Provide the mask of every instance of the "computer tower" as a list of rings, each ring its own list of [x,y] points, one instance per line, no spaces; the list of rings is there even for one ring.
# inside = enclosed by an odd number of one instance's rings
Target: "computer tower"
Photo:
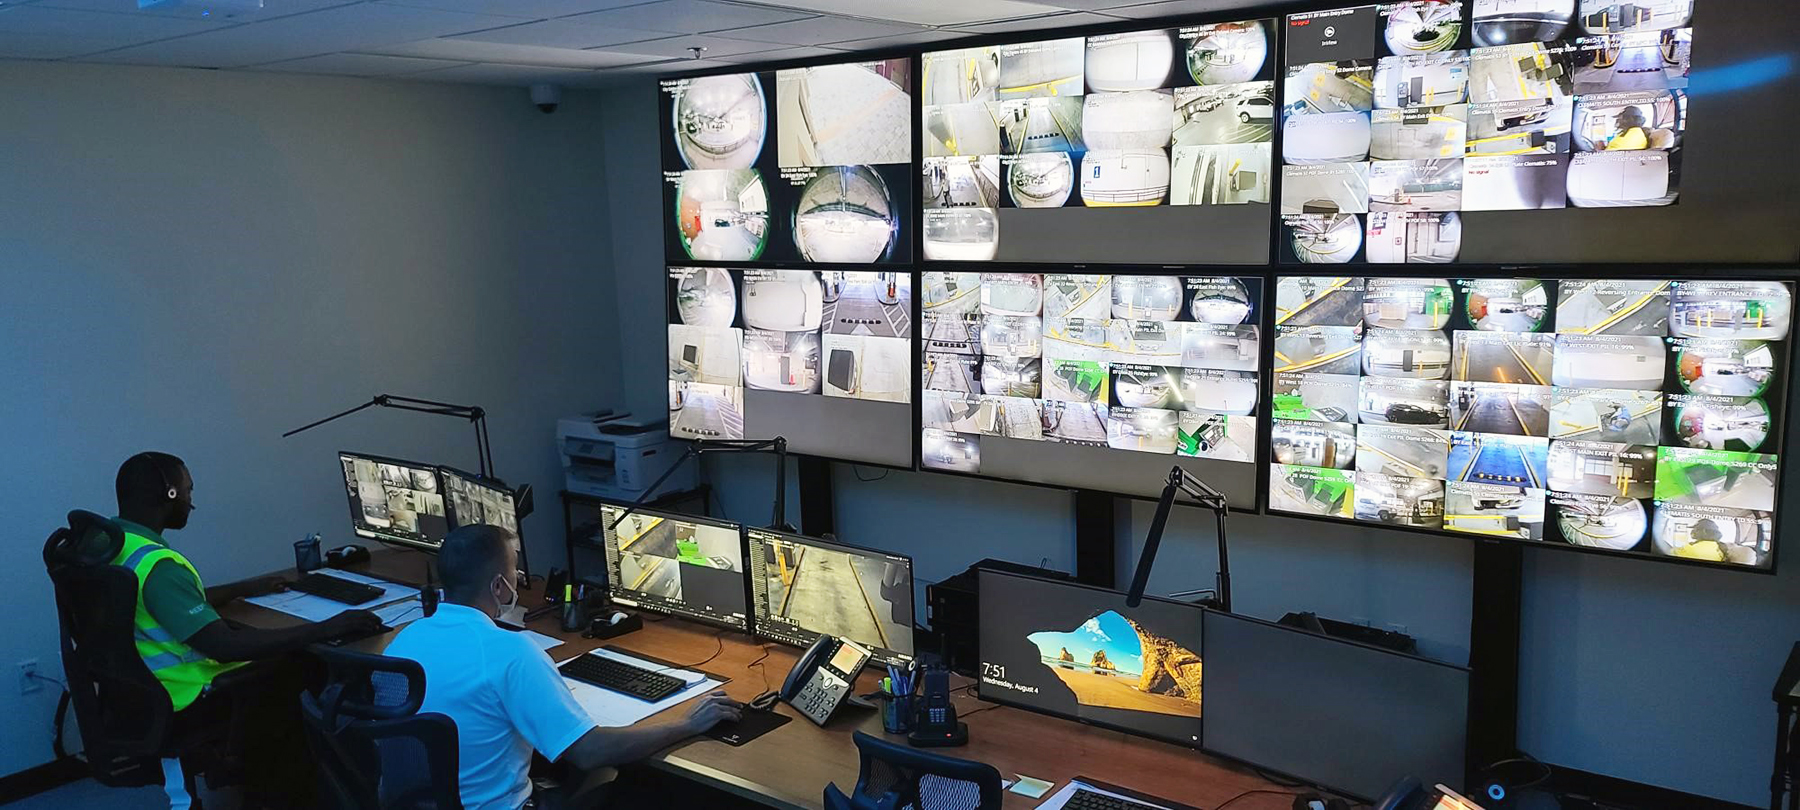
[[[946,665],[953,671],[968,677],[977,677],[980,663],[978,645],[979,610],[978,571],[983,569],[1063,581],[1075,581],[1069,573],[988,558],[976,563],[962,573],[928,585],[926,589],[927,621],[934,641]]]

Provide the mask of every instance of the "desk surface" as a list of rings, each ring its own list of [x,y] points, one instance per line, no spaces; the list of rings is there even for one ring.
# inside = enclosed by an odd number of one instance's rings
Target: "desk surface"
[[[1212,808],[1248,790],[1283,789],[1243,767],[1192,750],[981,701],[960,690],[954,704],[968,718],[970,744],[941,752],[992,764],[1008,780],[1022,774],[1062,784],[1080,775],[1202,808]],[[653,757],[650,764],[769,805],[784,808],[821,808],[823,787],[832,781],[847,791],[855,784],[860,762],[849,736],[854,729],[881,737],[881,723],[876,712],[845,707],[821,728],[781,703],[776,709],[794,720],[745,746],[735,747],[703,738],[680,743]],[[677,663],[706,662],[704,670],[731,678],[724,688],[733,698],[746,701],[780,684],[801,651],[780,644],[761,643],[741,633],[647,614],[645,629],[609,641],[594,640],[563,632],[553,615],[531,622],[529,628],[565,641],[549,651],[558,661],[607,644]],[[421,580],[423,556],[418,552],[375,551],[372,562],[355,570],[406,581]],[[297,618],[237,601],[220,612],[228,618],[254,626],[288,626]],[[1271,810],[1291,807],[1290,796],[1258,793],[1231,805],[1239,810]],[[1040,801],[1007,792],[1005,808],[1034,808]],[[878,677],[869,669],[858,683],[859,692],[874,691]],[[372,652],[385,647],[392,633],[356,645]],[[522,605],[541,605],[540,587],[523,593]]]

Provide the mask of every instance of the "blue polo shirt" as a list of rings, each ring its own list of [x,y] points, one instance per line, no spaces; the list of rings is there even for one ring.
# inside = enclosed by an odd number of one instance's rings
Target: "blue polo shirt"
[[[500,628],[484,613],[462,605],[441,604],[433,616],[413,622],[398,633],[383,654],[420,662],[426,676],[425,694],[421,711],[445,714],[456,723],[459,749],[459,790],[467,810],[518,810],[530,798],[532,788],[528,773],[533,749],[554,761],[597,723],[575,700],[547,653],[537,647],[526,635]]]

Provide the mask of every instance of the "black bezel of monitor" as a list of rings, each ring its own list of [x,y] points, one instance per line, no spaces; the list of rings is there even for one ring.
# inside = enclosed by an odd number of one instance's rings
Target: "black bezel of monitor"
[[[500,494],[514,505],[515,523],[517,523],[517,509],[515,493],[501,480],[468,473],[446,465],[437,465],[441,484],[449,477],[454,476],[473,486],[483,488]],[[452,500],[446,499],[446,514],[453,530],[464,525],[458,518]]]
[[[905,579],[909,604],[913,602],[913,562],[910,556],[787,532],[744,526],[747,581],[751,589],[748,595],[752,620],[752,634],[756,637],[800,648],[807,648],[820,633],[802,628],[801,635],[812,635],[814,639],[803,639],[799,636],[785,637],[767,624],[758,611],[754,589],[756,585],[753,564],[750,559],[755,553],[757,546],[751,534],[758,533],[801,545],[806,545],[872,559],[881,559],[903,563],[906,574]],[[917,607],[914,603],[908,629],[913,641],[911,651],[889,650],[860,641],[856,642],[870,649],[874,660],[884,664],[904,665],[917,657],[917,639],[916,635]]]
[[[1320,633],[1315,633],[1235,612],[1204,608],[1203,622],[1210,617],[1247,622],[1286,632],[1304,633],[1320,641],[1351,646],[1372,652],[1412,660],[1421,664],[1443,667],[1473,677],[1472,667],[1461,666],[1414,653],[1405,653],[1353,640]],[[1212,748],[1210,735],[1203,735],[1199,750],[1208,755],[1243,764],[1262,771],[1354,798],[1367,799],[1374,797],[1362,797],[1332,785],[1318,783],[1303,775],[1285,772],[1265,765],[1239,758]],[[1472,704],[1465,712],[1465,726],[1474,712]],[[1469,734],[1465,733],[1465,749],[1469,746]],[[1205,655],[1203,634],[1203,660]]]
[[[1199,742],[1147,733],[1121,724],[1112,724],[1065,714],[1027,703],[998,697],[999,689],[992,694],[983,691],[979,676],[972,691],[980,700],[1099,728],[1103,728],[1196,750],[1205,750],[1204,713],[1196,720],[1200,725]],[[989,589],[979,587],[979,580],[994,577],[1024,580],[1043,585],[1095,592],[1115,596],[1122,602],[1126,597],[1125,592],[1079,582],[1057,580],[983,568],[978,571],[978,591],[984,595]],[[1201,657],[1204,666],[1204,608],[1198,604],[1146,595],[1143,600],[1194,611],[1197,624],[1201,629]],[[977,664],[985,670],[985,657],[980,650],[980,631],[977,635]],[[986,624],[980,618],[984,612],[980,602],[977,607],[978,627]],[[1202,706],[1204,706],[1204,674],[1202,680]]]
[[[362,527],[357,509],[358,499],[348,501],[354,535],[360,538],[369,539],[385,544],[397,545],[435,553],[442,546],[442,537],[435,541],[413,537],[388,534]],[[393,458],[349,451],[338,451],[339,463],[337,473],[341,479],[343,472],[343,463],[347,458],[405,467],[411,470],[428,470],[438,481],[440,498],[443,494],[443,483],[439,466]],[[450,529],[447,501],[446,501],[445,528],[446,535]],[[351,498],[346,484],[346,497]]]
[[[637,610],[650,612],[749,633],[754,627],[753,605],[749,602],[749,575],[744,535],[740,524],[706,516],[698,516],[650,508],[632,508],[632,515],[643,514],[666,520],[686,522],[734,532],[738,539],[737,548],[740,564],[745,569],[738,573],[743,582],[738,594],[745,600],[742,624],[735,622],[728,616],[709,615],[687,609],[685,599],[680,606],[645,601],[642,593],[622,587],[611,575],[612,567],[611,560],[607,562],[607,593],[610,602]],[[608,516],[607,507],[623,510],[634,506],[631,502],[605,498],[595,498],[601,505],[602,532],[599,550],[606,554],[606,534],[616,535],[616,529],[611,524],[618,516]]]
[[[1800,267],[1762,265],[1722,265],[1698,273],[1693,265],[1489,265],[1442,265],[1433,269],[1393,265],[1313,265],[1269,268],[1270,295],[1283,278],[1306,276],[1347,276],[1361,278],[1408,279],[1440,278],[1459,279],[1535,279],[1553,282],[1581,279],[1612,281],[1653,280],[1692,281],[1771,281],[1787,283],[1794,295],[1800,295]],[[1620,551],[1553,541],[1486,537],[1473,533],[1380,524],[1349,518],[1280,511],[1272,508],[1268,477],[1272,468],[1271,433],[1264,433],[1259,452],[1262,480],[1259,485],[1263,507],[1260,513],[1271,516],[1459,539],[1477,543],[1514,545],[1526,549],[1539,549],[1733,572],[1773,575],[1779,570],[1779,542],[1772,545],[1769,566],[1759,567],[1662,555],[1641,551]],[[1779,537],[1781,504],[1779,494],[1786,491],[1787,463],[1777,466],[1775,488],[1778,498],[1773,513],[1774,536]],[[1792,408],[1793,352],[1790,348],[1783,372],[1789,376],[1780,394],[1785,407]],[[1272,371],[1265,377],[1264,400],[1271,407],[1276,374]],[[1264,368],[1274,369],[1274,339],[1264,343]],[[1800,328],[1790,332],[1789,344],[1800,340]]]
[[[1118,498],[1155,501],[1166,481],[1168,469],[1183,460],[1207,467],[1238,466],[1244,473],[1254,469],[1258,481],[1249,499],[1234,499],[1229,505],[1230,512],[1259,515],[1265,495],[1267,454],[1260,450],[1268,443],[1269,420],[1265,408],[1271,340],[1274,327],[1272,296],[1274,279],[1269,268],[1237,265],[1201,265],[1087,264],[1049,265],[1030,263],[978,262],[974,263],[934,263],[922,266],[914,283],[915,354],[913,411],[914,469],[926,473],[1016,484],[1063,491],[1082,490]],[[1258,390],[1255,448],[1249,463],[1108,449],[1108,453],[1131,453],[1148,458],[1167,459],[1167,464],[1157,463],[1155,473],[1132,482],[1141,487],[1084,488],[1052,480],[1035,480],[925,466],[922,462],[925,337],[923,321],[923,273],[928,272],[963,272],[1005,274],[1127,275],[1186,277],[1236,277],[1256,280],[1260,286],[1255,323],[1259,331]],[[1195,466],[1179,464],[1204,479]],[[1177,499],[1176,504],[1195,506],[1186,499]]]

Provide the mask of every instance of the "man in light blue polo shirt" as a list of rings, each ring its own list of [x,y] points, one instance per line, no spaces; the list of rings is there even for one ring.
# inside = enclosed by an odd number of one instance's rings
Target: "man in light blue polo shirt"
[[[719,691],[701,698],[679,718],[645,721],[626,728],[600,728],[574,698],[548,655],[523,634],[499,628],[492,620],[518,602],[514,579],[516,555],[512,533],[496,526],[472,525],[450,532],[438,553],[438,567],[445,599],[434,615],[403,628],[386,649],[384,654],[418,661],[425,671],[426,689],[421,711],[447,714],[457,725],[461,798],[466,810],[518,810],[535,798],[528,774],[533,749],[552,761],[566,763],[585,774],[637,760],[740,714],[739,706]],[[536,796],[536,807],[563,807],[569,796]]]

